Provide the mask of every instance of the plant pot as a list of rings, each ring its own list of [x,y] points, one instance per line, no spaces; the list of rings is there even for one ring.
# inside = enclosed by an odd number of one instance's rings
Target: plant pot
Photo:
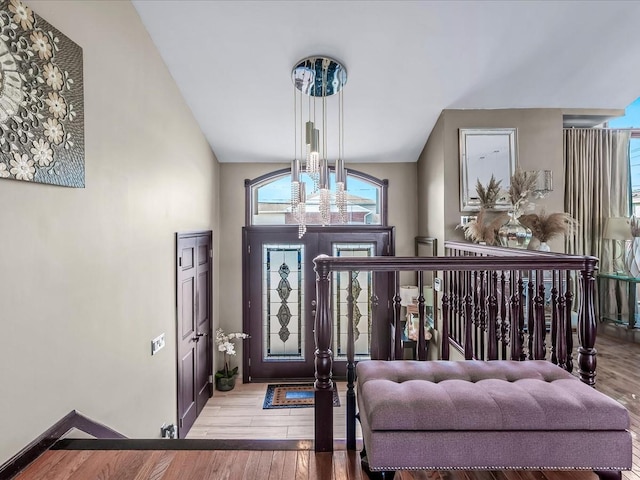
[[[550,246],[545,242],[540,242],[540,243],[537,249],[538,251],[549,252],[551,251]]]
[[[231,377],[216,377],[216,389],[220,391],[228,391],[232,390],[235,386],[236,377],[235,375]]]

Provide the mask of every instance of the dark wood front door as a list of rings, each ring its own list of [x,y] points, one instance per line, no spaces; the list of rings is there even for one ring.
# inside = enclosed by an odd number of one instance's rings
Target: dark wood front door
[[[177,234],[177,315],[178,371],[177,385],[178,393],[178,438],[184,438],[212,394],[212,369],[211,282],[211,260],[212,236],[210,232],[195,234]]]
[[[316,300],[316,289],[313,259],[320,254],[339,256],[379,256],[393,254],[393,227],[354,228],[348,227],[309,227],[303,238],[298,239],[296,227],[281,226],[277,227],[244,227],[244,269],[243,288],[244,316],[243,329],[252,336],[246,341],[243,368],[244,381],[262,381],[276,379],[308,379],[314,377],[314,352],[315,348],[313,332]],[[366,358],[372,354],[377,357],[386,356],[381,351],[389,344],[387,332],[372,325],[372,309],[388,309],[389,285],[386,275],[375,275],[368,272],[358,272],[353,281],[355,288],[356,354],[358,358]],[[332,304],[334,311],[334,375],[344,376],[346,361],[346,293],[350,277],[346,274],[334,275],[332,283]]]

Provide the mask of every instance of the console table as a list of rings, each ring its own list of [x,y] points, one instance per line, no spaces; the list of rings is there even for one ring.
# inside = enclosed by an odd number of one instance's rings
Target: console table
[[[636,294],[637,286],[640,282],[640,278],[631,277],[623,273],[597,273],[599,300],[599,313],[600,321],[608,320],[621,324],[625,324],[631,329],[636,328],[637,296]],[[606,311],[605,294],[607,290],[605,287],[609,281],[616,281],[616,312]],[[621,309],[621,299],[618,293],[620,287],[624,287],[628,295],[628,315],[623,315]]]

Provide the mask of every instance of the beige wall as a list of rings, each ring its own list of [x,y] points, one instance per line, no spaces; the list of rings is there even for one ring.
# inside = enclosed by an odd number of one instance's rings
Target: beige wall
[[[3,228],[0,243],[0,407],[3,434],[0,438],[0,465],[73,408],[132,437],[159,437],[162,422],[176,422],[175,281],[175,231],[212,229],[217,243],[219,234],[219,165],[130,2],[82,1],[27,1],[36,12],[83,48],[84,68],[86,189],[74,189],[7,180],[0,181],[0,224]],[[156,355],[150,356],[150,340],[164,331],[167,346]]]
[[[420,215],[421,234],[437,236],[440,241],[452,239],[463,240],[463,231],[454,229],[460,221],[459,188],[459,128],[500,128],[513,127],[517,128],[518,164],[523,170],[538,170],[549,169],[553,171],[554,191],[544,199],[536,200],[536,212],[543,208],[549,213],[564,211],[563,185],[564,181],[562,127],[562,111],[558,109],[510,109],[506,110],[444,110],[436,125],[419,160],[419,182],[430,186],[428,197],[429,201],[426,205],[420,202]],[[550,242],[553,251],[563,251],[563,241],[561,237]],[[442,218],[433,214],[434,211],[439,212],[440,206],[433,203],[443,202],[444,213]],[[445,193],[441,197],[438,192]],[[422,230],[424,224],[426,229]]]
[[[226,330],[239,331],[242,327],[242,237],[245,215],[244,180],[258,177],[266,173],[288,167],[288,164],[222,163],[221,168],[221,197],[224,201],[221,216],[221,252],[220,269],[224,276],[220,283],[220,298],[224,299],[220,304],[220,323]],[[396,242],[396,256],[414,256],[414,238],[417,234],[417,202],[416,163],[391,163],[370,165],[358,164],[348,165],[348,167],[389,181],[389,225],[395,226]],[[237,362],[241,364],[242,348],[239,344]]]
[[[445,210],[445,198],[449,198],[450,194],[445,195],[445,184],[443,180],[445,173],[444,128],[444,116],[442,113],[437,121],[419,158],[417,168],[419,211],[419,235],[424,236],[429,236],[444,240]]]

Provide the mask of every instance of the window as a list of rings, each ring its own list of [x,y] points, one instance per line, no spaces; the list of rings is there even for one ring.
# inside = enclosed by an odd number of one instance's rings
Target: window
[[[640,97],[626,108],[624,116],[610,120],[608,123],[608,128],[626,128],[637,129],[632,132],[630,142],[630,169],[632,196],[632,214],[637,217],[640,217]]]
[[[246,182],[248,210],[247,225],[276,225],[297,224],[291,211],[291,177],[289,168],[274,172],[253,180]],[[386,214],[385,201],[387,182],[353,170],[349,170],[347,180],[347,225],[386,225]],[[301,177],[306,184],[307,196],[307,208],[306,221],[307,225],[317,225],[321,223],[318,208],[318,193],[313,191],[313,180],[304,172]],[[338,213],[334,200],[331,207],[331,224],[340,224]],[[335,173],[330,171],[330,188],[335,192]]]

